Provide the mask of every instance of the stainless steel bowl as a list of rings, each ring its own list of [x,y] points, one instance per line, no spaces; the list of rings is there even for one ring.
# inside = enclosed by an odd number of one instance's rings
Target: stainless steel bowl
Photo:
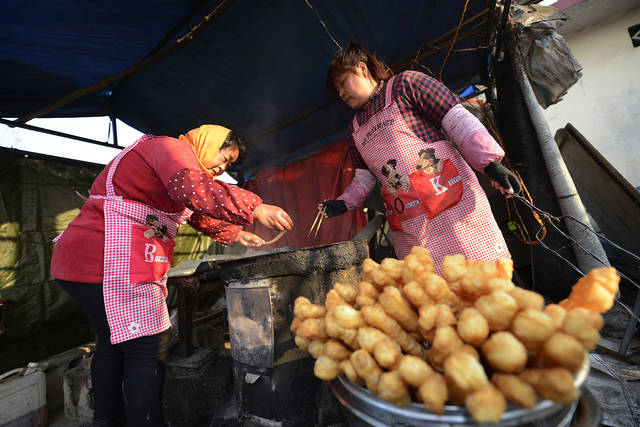
[[[379,427],[392,425],[413,426],[465,426],[478,425],[464,406],[446,405],[444,415],[438,415],[426,410],[422,404],[412,403],[404,408],[400,408],[380,398],[363,387],[357,386],[341,375],[330,383],[332,391],[348,412],[351,426],[370,426]],[[577,407],[578,401],[565,405],[544,399],[539,399],[534,408],[525,409],[513,404],[509,404],[498,426],[568,426]],[[577,388],[582,388],[588,375],[590,366],[589,358],[585,357],[583,364],[576,373],[574,383]]]

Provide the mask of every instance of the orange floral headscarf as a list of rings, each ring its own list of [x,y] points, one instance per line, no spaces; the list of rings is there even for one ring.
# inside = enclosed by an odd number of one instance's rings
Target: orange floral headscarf
[[[230,132],[230,129],[217,125],[211,125],[207,124],[191,130],[185,134],[179,136],[179,139],[191,145],[195,153],[199,163],[200,169],[211,177],[214,176],[212,172],[204,166],[213,160],[220,150],[225,140]]]

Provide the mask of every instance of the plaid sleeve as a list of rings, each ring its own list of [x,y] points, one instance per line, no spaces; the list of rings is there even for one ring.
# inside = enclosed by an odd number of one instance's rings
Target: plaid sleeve
[[[347,146],[349,155],[351,159],[352,165],[354,169],[368,169],[368,168],[356,146],[352,135],[353,131],[349,126],[349,133],[347,137]]]
[[[397,80],[399,80],[399,88],[409,101],[419,113],[434,125],[439,128],[442,120],[446,113],[453,107],[460,102],[460,98],[443,84],[436,79],[425,74],[415,71],[406,71],[399,74]]]

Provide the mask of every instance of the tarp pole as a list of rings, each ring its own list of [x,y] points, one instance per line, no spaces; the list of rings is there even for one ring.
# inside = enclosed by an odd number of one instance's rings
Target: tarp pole
[[[13,128],[16,127],[24,129],[43,133],[66,138],[83,142],[85,142],[103,146],[113,147],[113,145],[108,142],[104,142],[95,140],[61,132],[39,127],[31,125],[17,123],[14,121],[3,119],[0,118],[0,124],[3,124]],[[116,148],[122,148],[121,146]]]
[[[118,142],[117,129],[116,121],[117,119],[115,115],[111,115],[110,118],[112,126],[113,132],[113,144],[114,146],[118,146]]]

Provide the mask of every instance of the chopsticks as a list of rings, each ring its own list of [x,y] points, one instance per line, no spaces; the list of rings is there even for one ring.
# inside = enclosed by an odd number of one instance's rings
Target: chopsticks
[[[319,210],[311,227],[308,232],[307,237],[309,237],[314,228],[317,222],[317,227],[314,236],[314,238],[316,238],[326,211],[326,205],[323,205],[323,209]]]

